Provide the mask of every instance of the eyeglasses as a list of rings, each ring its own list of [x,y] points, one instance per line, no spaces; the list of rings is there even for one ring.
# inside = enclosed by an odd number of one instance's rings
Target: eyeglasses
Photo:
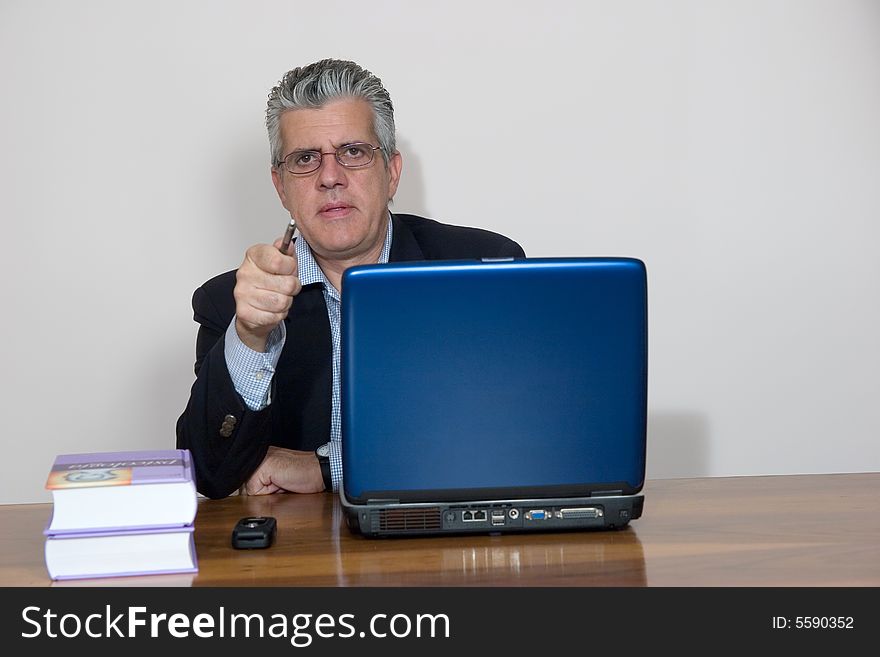
[[[280,164],[290,173],[296,175],[303,175],[311,173],[319,169],[322,163],[323,155],[334,155],[337,161],[341,166],[351,169],[361,168],[369,165],[374,160],[374,152],[380,148],[367,143],[357,142],[341,146],[332,152],[326,153],[314,150],[301,150],[293,151],[284,158]]]

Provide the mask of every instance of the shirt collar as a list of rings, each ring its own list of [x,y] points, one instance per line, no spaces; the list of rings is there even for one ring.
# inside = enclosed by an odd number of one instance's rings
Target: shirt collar
[[[299,270],[299,278],[303,286],[316,283],[320,283],[327,288],[333,287],[315,260],[312,250],[301,235],[296,241],[295,249]],[[389,211],[385,240],[377,263],[384,264],[388,262],[391,247],[393,231],[391,215]]]

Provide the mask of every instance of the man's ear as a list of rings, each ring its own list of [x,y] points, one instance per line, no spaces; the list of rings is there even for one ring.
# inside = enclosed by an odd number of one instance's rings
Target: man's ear
[[[389,201],[393,200],[397,190],[402,170],[402,157],[399,151],[395,151],[390,157],[387,168],[389,173],[389,178],[388,197]]]

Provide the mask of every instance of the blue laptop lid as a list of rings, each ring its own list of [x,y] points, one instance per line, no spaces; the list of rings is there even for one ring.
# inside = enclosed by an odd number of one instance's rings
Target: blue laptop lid
[[[625,258],[548,258],[499,261],[442,261],[362,266],[349,269],[343,277],[341,363],[343,483],[346,497],[355,503],[384,499],[428,501],[600,494],[604,491],[639,492],[644,482],[647,396],[647,315],[645,266],[640,260]]]

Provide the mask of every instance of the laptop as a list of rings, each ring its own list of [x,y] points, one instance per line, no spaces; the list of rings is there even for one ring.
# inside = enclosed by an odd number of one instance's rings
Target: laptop
[[[370,537],[622,528],[642,515],[646,449],[647,373],[647,298],[645,263],[633,258],[527,258],[396,263],[352,267],[343,276],[341,355],[341,390],[343,482],[339,493],[349,529]]]

